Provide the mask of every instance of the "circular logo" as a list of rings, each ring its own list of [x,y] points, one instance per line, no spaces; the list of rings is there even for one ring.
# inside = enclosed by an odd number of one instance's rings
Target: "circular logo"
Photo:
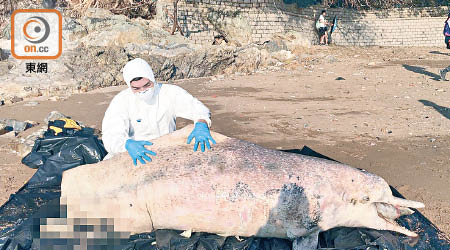
[[[25,39],[30,42],[35,44],[44,42],[48,37],[50,32],[50,27],[48,23],[44,18],[36,16],[35,16],[28,18],[23,27],[23,32],[25,36]]]

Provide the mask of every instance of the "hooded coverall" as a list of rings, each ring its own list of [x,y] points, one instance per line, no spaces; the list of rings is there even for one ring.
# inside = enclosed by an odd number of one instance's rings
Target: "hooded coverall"
[[[138,58],[131,61],[124,67],[123,72],[124,79],[129,87],[118,94],[114,97],[106,111],[102,124],[102,138],[105,147],[108,152],[107,158],[110,158],[113,154],[126,151],[125,144],[128,139],[139,140],[150,140],[172,132],[176,130],[176,118],[180,117],[194,121],[205,120],[210,128],[211,124],[210,113],[208,108],[182,88],[175,85],[156,83],[154,77],[151,67],[143,60]],[[152,104],[148,104],[136,96],[132,91],[130,85],[130,81],[136,77],[143,77],[147,78],[154,83],[155,92],[153,97]]]

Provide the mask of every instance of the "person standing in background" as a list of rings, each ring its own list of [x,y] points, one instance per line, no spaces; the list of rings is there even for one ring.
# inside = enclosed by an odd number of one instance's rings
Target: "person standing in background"
[[[327,14],[326,10],[322,10],[318,20],[317,19],[316,26],[317,30],[318,28],[319,38],[320,36],[319,43],[321,45],[327,45],[328,43],[328,26],[331,26],[325,18],[326,14]]]
[[[444,28],[443,33],[445,37],[445,42],[447,49],[450,49],[450,23],[449,25],[450,17],[450,13],[449,11],[448,16],[444,24]],[[441,80],[446,81],[446,73],[450,71],[450,66],[439,71],[441,79]]]
[[[450,13],[449,11],[448,16],[445,22],[444,23],[444,28],[443,33],[445,37],[445,42],[447,49],[450,49],[450,28],[449,23],[450,17]]]

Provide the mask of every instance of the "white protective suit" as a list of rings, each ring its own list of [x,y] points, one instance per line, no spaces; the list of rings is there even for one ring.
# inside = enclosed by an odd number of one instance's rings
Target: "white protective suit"
[[[129,88],[122,91],[114,97],[105,113],[102,124],[102,140],[110,158],[113,154],[126,151],[125,146],[127,139],[140,140],[151,140],[176,130],[176,117],[180,117],[196,121],[203,119],[211,126],[210,113],[208,108],[182,88],[175,85],[156,83],[154,78],[153,71],[146,61],[138,58],[127,63],[123,70],[123,76]],[[138,98],[132,91],[130,87],[130,81],[136,77],[144,77],[155,83],[155,91],[151,105]]]

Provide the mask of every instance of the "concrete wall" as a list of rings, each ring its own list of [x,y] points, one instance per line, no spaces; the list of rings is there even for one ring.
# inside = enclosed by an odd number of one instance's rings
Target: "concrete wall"
[[[218,34],[217,29],[225,29],[219,25],[225,20],[233,18],[237,20],[234,25],[228,25],[227,33],[239,34],[248,33],[252,42],[263,42],[270,39],[274,33],[290,31],[298,31],[313,44],[318,44],[318,38],[315,29],[315,21],[322,10],[320,6],[304,8],[297,8],[293,5],[285,5],[279,0],[181,0],[178,5],[178,19],[185,35],[196,43],[203,44],[209,44],[213,42],[213,37]],[[359,11],[343,9],[327,9],[329,21],[336,15],[339,19],[338,28],[333,34],[333,42],[338,45],[345,45],[368,46],[372,45],[387,46],[444,46],[442,31],[444,22],[446,18],[448,7],[438,7],[434,8],[398,9],[386,11]],[[163,8],[166,13],[172,14],[173,10],[172,2],[165,2]]]

